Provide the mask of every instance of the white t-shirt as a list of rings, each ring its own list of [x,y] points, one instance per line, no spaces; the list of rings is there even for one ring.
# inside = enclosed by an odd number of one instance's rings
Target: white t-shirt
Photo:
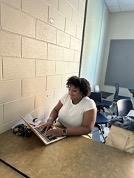
[[[59,112],[58,119],[60,123],[61,121],[61,125],[62,124],[66,127],[77,127],[81,126],[83,118],[83,116],[84,112],[92,109],[96,109],[96,105],[94,101],[88,97],[83,97],[81,101],[77,104],[73,104],[71,98],[70,100],[70,96],[67,94],[63,96],[60,100],[63,105]]]

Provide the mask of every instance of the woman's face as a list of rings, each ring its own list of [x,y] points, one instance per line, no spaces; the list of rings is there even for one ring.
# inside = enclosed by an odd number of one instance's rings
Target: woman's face
[[[74,100],[78,100],[83,97],[82,96],[82,95],[78,87],[77,89],[75,86],[71,85],[69,88],[69,94],[71,99]]]

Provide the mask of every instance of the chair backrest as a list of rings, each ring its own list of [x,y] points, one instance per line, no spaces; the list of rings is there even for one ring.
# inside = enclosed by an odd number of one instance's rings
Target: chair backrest
[[[88,96],[96,102],[94,103],[101,103],[102,101],[102,96],[101,92],[91,92],[90,96]]]
[[[117,101],[117,115],[120,116],[126,116],[129,112],[129,111],[133,109],[133,105],[130,99],[121,99]]]
[[[118,100],[119,88],[119,83],[115,83],[115,93],[114,94],[113,101],[117,101]]]

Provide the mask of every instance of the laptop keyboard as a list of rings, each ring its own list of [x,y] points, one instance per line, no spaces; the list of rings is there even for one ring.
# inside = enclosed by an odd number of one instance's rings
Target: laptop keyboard
[[[47,141],[51,141],[57,139],[57,137],[55,136],[46,136],[45,130],[42,129],[44,128],[38,127],[34,129],[39,132],[39,134],[43,136],[45,140],[46,139]]]

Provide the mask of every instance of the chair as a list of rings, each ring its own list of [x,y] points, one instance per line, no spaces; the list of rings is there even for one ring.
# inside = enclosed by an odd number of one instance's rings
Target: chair
[[[104,125],[107,126],[108,122],[109,122],[107,118],[108,117],[105,117],[102,113],[98,112],[97,111],[97,116],[95,126],[96,127],[99,129],[100,133],[101,134],[103,139],[103,143],[105,143],[105,139],[106,139],[104,135]]]
[[[130,99],[121,99],[117,101],[117,115],[120,116],[126,116],[129,112],[130,110],[134,109],[133,106],[133,105]]]
[[[103,106],[104,107],[110,109],[109,111],[114,114],[113,115],[117,114],[116,113],[115,111],[116,109],[116,102],[118,101],[119,97],[119,83],[115,83],[115,92],[113,97],[113,101],[104,100],[104,98],[101,102]],[[108,93],[108,96],[109,95],[113,94],[111,93],[109,93],[107,91],[106,93]],[[103,93],[102,91],[103,96],[105,93],[104,91]]]
[[[98,112],[99,111],[102,109],[103,111],[103,108],[101,104],[102,98],[101,93],[99,92],[91,92],[90,97],[89,95],[90,99],[93,99],[96,104]]]
[[[109,108],[111,106],[112,102],[107,100],[103,100],[102,97],[102,92],[91,92],[91,93],[89,97],[95,101],[96,105],[98,110],[101,110],[101,108],[104,112],[104,107],[107,108]]]
[[[104,126],[102,125],[107,125],[108,123],[108,119],[104,116],[105,115],[100,112],[102,110],[104,113],[104,107],[103,109],[104,105],[102,103],[102,96],[101,92],[91,92],[90,97],[92,99],[95,101],[97,108],[98,112],[97,110],[97,116],[95,126],[96,127],[99,129],[101,135],[102,135],[104,142],[105,144],[104,130]]]
[[[110,96],[114,94],[113,93],[104,91],[101,91],[102,95],[103,100],[104,99],[106,99]]]
[[[113,100],[110,107],[109,106],[110,109],[110,113],[111,111],[112,115],[117,115],[117,102],[119,99],[119,84],[117,83],[115,83],[115,91],[114,95]]]
[[[117,102],[116,101],[118,100],[119,90],[119,83],[115,83],[115,91],[113,99],[113,101]]]
[[[91,92],[90,96],[89,97],[94,100],[96,104],[100,104],[102,100],[102,96],[101,92]]]

